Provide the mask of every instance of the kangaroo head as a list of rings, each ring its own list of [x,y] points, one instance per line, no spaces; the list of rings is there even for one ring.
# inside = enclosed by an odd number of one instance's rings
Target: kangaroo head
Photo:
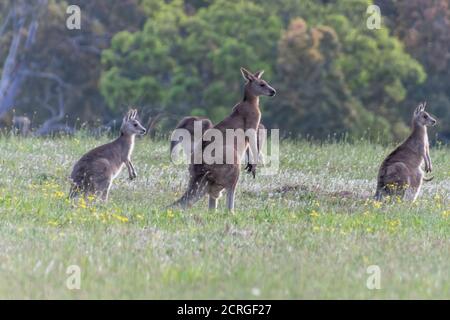
[[[123,120],[121,127],[121,132],[124,134],[130,135],[134,135],[138,134],[142,135],[146,133],[146,130],[136,118],[137,114],[137,110],[133,109],[128,111]]]
[[[246,87],[253,95],[258,96],[264,95],[267,96],[273,96],[276,94],[276,90],[268,84],[265,80],[261,79],[262,75],[263,75],[264,71],[260,71],[253,74],[249,71],[244,68],[241,68],[241,72],[245,80],[247,80]]]
[[[437,121],[429,114],[425,111],[426,103],[425,101],[424,103],[422,103],[415,109],[413,117],[413,122],[418,125],[423,126],[433,126],[435,125]]]

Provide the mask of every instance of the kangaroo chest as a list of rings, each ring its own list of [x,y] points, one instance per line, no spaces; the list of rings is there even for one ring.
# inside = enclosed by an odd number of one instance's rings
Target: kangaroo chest
[[[131,156],[132,153],[134,149],[134,138],[132,141],[125,152],[126,157],[125,160],[128,160]]]
[[[424,137],[424,141],[423,141],[425,152],[427,151],[429,147],[429,143],[427,131],[425,131]]]

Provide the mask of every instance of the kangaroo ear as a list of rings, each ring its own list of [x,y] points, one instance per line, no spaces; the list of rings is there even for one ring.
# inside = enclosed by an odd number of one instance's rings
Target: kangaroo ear
[[[427,102],[425,101],[424,100],[423,105],[422,111],[425,110]]]
[[[254,75],[256,78],[261,79],[262,75],[264,74],[264,70],[263,70],[256,72]]]
[[[124,121],[128,121],[130,120],[132,116],[132,112],[134,111],[130,110],[129,110],[125,116],[124,119]]]
[[[251,81],[255,80],[255,76],[250,72],[244,68],[242,66],[241,69],[240,69],[243,76],[247,81]]]
[[[135,119],[137,115],[137,109],[134,109],[132,112],[132,119]]]
[[[420,103],[416,108],[414,112],[415,115],[423,111],[424,109],[424,107],[422,103]]]

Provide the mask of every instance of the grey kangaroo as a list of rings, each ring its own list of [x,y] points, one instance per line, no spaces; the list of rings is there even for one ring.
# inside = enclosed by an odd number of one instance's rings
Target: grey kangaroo
[[[375,199],[379,201],[386,196],[398,196],[405,199],[415,201],[420,191],[421,187],[423,181],[429,181],[433,178],[428,179],[424,178],[424,173],[421,167],[424,162],[426,173],[432,172],[432,164],[429,152],[429,144],[427,130],[427,126],[435,126],[436,120],[425,111],[426,103],[419,105],[414,112],[412,120],[412,132],[408,138],[390,154],[387,157],[382,163],[379,170]]]
[[[170,155],[172,156],[175,148],[178,144],[182,143],[183,148],[186,154],[190,150],[191,153],[196,142],[194,139],[194,126],[195,122],[200,121],[201,123],[202,130],[201,134],[203,135],[204,132],[213,127],[213,123],[206,117],[190,116],[182,118],[173,131],[170,146]],[[189,145],[189,149],[187,143],[186,145],[182,139],[183,138],[176,139],[173,134],[179,129],[184,129],[188,131],[190,135],[191,139]]]
[[[83,193],[86,199],[90,195],[98,195],[103,201],[107,201],[110,188],[113,180],[121,171],[124,164],[127,168],[131,181],[137,177],[136,171],[131,161],[131,155],[133,151],[135,138],[136,134],[142,135],[146,133],[146,130],[136,118],[137,114],[137,110],[130,110],[123,119],[120,131],[120,136],[115,140],[107,144],[98,147],[85,154],[81,158],[74,166],[71,176],[72,183],[69,198],[75,198],[79,193]]]
[[[188,152],[193,152],[196,141],[194,139],[194,123],[201,120],[202,134],[207,130],[213,127],[212,123],[209,119],[205,117],[191,116],[187,116],[180,121],[175,128],[173,133],[178,129],[183,129],[187,130],[190,134],[191,139],[189,145],[189,146],[182,142],[182,138],[176,139],[172,133],[172,137],[170,147],[170,155],[172,156],[175,149],[178,144],[182,143],[183,148],[186,155],[189,156]],[[250,160],[250,151],[247,147],[246,156],[246,164],[245,169],[247,173],[251,173],[255,179],[256,174],[256,165],[252,164]],[[257,138],[257,145],[258,151],[260,151],[265,142],[265,135],[258,134]],[[266,130],[266,128],[261,121],[258,127],[258,133],[260,132],[259,130]]]
[[[190,177],[187,190],[181,198],[172,205],[179,206],[183,208],[190,207],[207,193],[209,196],[209,209],[217,209],[217,201],[224,189],[227,193],[227,207],[230,211],[234,210],[235,191],[238,181],[240,173],[240,161],[249,145],[249,141],[247,138],[242,145],[235,143],[232,145],[223,144],[223,154],[225,159],[228,152],[232,155],[234,163],[218,163],[208,164],[204,163],[198,164],[192,162],[189,167]],[[259,107],[259,96],[273,96],[277,93],[268,83],[261,78],[263,71],[258,72],[254,74],[241,67],[241,73],[246,81],[243,100],[234,106],[231,114],[213,127],[221,132],[225,138],[227,129],[237,130],[241,128],[244,132],[251,128],[253,133],[252,140],[257,142],[256,133],[260,123],[261,113]],[[202,148],[204,149],[211,142],[203,141]],[[252,151],[252,155],[258,152]]]

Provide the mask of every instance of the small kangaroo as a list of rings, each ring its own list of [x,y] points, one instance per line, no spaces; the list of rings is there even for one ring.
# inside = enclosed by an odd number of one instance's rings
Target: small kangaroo
[[[110,188],[113,180],[121,171],[125,163],[131,180],[135,179],[137,175],[130,158],[133,151],[135,138],[136,134],[142,135],[146,133],[146,130],[136,118],[137,110],[130,110],[123,119],[120,131],[120,136],[115,140],[109,143],[93,149],[81,157],[81,158],[74,166],[71,176],[72,183],[69,198],[73,198],[80,193],[84,194],[86,199],[90,195],[99,195],[103,201],[107,201]]]
[[[208,192],[209,198],[209,209],[217,209],[217,201],[223,190],[227,190],[227,207],[230,211],[234,210],[235,191],[240,173],[240,161],[249,145],[247,138],[244,145],[239,145],[235,143],[231,145],[224,144],[222,151],[225,159],[227,152],[232,152],[234,163],[226,163],[220,164],[216,163],[210,164],[203,163],[199,164],[191,163],[189,167],[190,177],[187,190],[181,198],[173,204],[173,206],[190,207]],[[256,131],[260,123],[261,113],[259,107],[259,96],[274,96],[277,92],[267,82],[262,79],[263,70],[254,74],[241,67],[241,73],[246,81],[243,100],[233,107],[232,113],[226,118],[213,127],[221,132],[224,138],[226,135],[226,130],[231,129],[235,130],[240,129],[245,131],[249,129],[253,129],[254,136],[252,137],[253,141],[257,141],[256,136]],[[201,147],[205,148],[210,142],[204,140]]]
[[[191,116],[187,116],[182,119],[177,125],[174,130],[174,132],[178,129],[185,129],[190,133],[191,139],[189,147],[183,143],[184,150],[185,154],[193,151],[196,142],[194,139],[194,123],[197,121],[201,121],[202,129],[202,134],[207,130],[213,127],[212,122],[208,118],[204,117]],[[256,166],[250,162],[250,151],[247,147],[246,156],[246,165],[245,169],[247,173],[252,173],[254,179],[256,176]],[[170,155],[173,156],[174,149],[178,144],[182,142],[182,138],[176,139],[172,138],[170,146]],[[258,134],[257,139],[257,145],[258,151],[260,151],[265,142],[265,136]],[[266,130],[266,128],[261,121],[258,126],[258,130]]]
[[[423,162],[425,165],[425,172],[432,172],[432,165],[429,150],[429,144],[427,132],[427,126],[435,126],[436,120],[425,111],[426,103],[422,103],[415,109],[412,120],[412,132],[408,138],[390,154],[387,157],[382,163],[379,170],[375,199],[379,201],[386,195],[393,196],[398,196],[410,200],[415,201],[419,193],[423,181],[431,181],[432,178],[428,179],[424,178],[424,173],[421,167]]]

